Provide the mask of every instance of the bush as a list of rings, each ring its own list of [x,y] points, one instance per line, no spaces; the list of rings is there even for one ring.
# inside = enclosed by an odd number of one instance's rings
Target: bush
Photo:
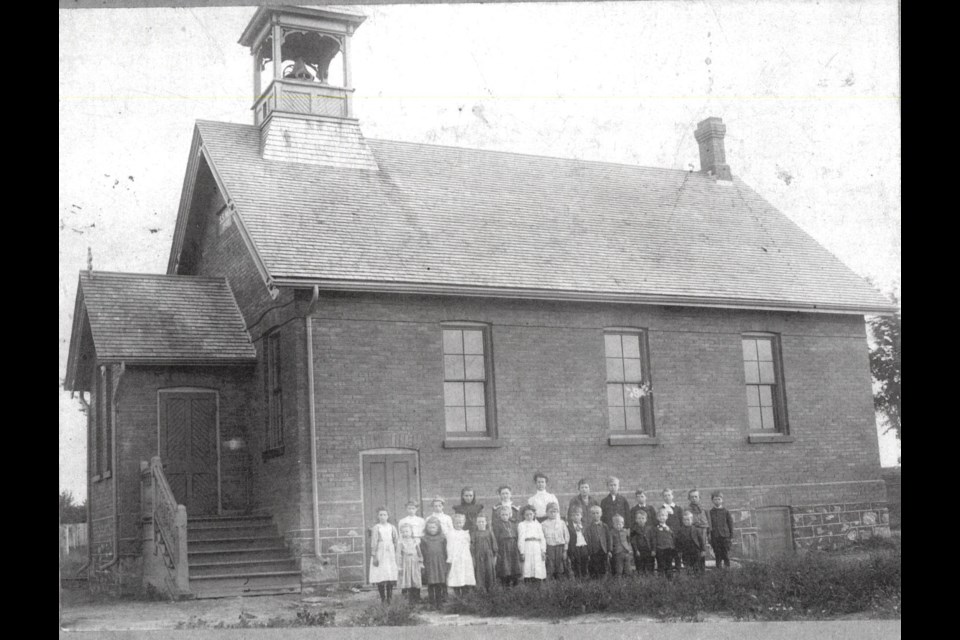
[[[682,574],[669,581],[660,576],[632,576],[594,581],[569,580],[532,585],[523,584],[511,589],[496,589],[489,594],[476,591],[450,601],[446,607],[449,612],[487,616],[510,616],[560,619],[586,613],[612,613],[648,615],[663,620],[701,620],[706,613],[730,615],[738,619],[759,620],[826,619],[854,613],[866,613],[872,617],[900,618],[901,584],[900,548],[896,546],[870,552],[865,559],[840,558],[821,553],[791,556],[769,563],[753,563],[738,569],[709,571],[700,576]]]

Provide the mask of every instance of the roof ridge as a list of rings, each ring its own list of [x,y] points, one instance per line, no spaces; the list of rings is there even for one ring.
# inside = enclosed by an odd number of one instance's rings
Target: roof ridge
[[[116,276],[134,278],[175,279],[179,280],[188,279],[196,281],[203,281],[223,283],[227,282],[226,277],[220,276],[209,276],[174,274],[167,274],[128,272],[104,271],[96,270],[90,271],[83,269],[79,272],[81,276],[89,274],[112,277]]]
[[[460,146],[383,138],[373,138],[363,135],[364,140],[375,143],[380,142],[462,151],[495,154],[564,161],[588,164],[612,166],[693,175],[702,175],[706,177],[712,177],[697,171],[686,169],[653,166],[603,160],[584,159],[580,158],[548,155],[528,152]],[[202,123],[231,126],[241,128],[257,129],[256,125],[203,119],[196,119],[196,123]]]
[[[590,164],[606,165],[636,169],[644,169],[674,173],[679,173],[708,176],[697,171],[692,170],[624,163],[605,160],[590,160],[584,159],[505,150],[435,144],[382,138],[364,138],[369,142],[384,142],[454,150],[517,156],[541,159],[557,160]]]

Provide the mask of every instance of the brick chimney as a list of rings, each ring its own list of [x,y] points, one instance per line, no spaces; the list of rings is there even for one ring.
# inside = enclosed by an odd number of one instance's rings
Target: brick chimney
[[[695,133],[695,137],[699,145],[701,172],[714,176],[718,180],[732,181],[732,176],[730,168],[726,163],[724,140],[726,128],[720,117],[710,117],[698,123]]]

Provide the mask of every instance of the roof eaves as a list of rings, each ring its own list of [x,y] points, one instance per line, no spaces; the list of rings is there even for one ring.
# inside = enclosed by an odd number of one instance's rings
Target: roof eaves
[[[78,278],[78,282],[71,333],[71,337],[68,350],[68,357],[64,381],[64,389],[67,391],[77,391],[77,371],[81,347],[82,349],[83,319],[85,312],[81,282],[82,279]]]
[[[893,305],[814,303],[796,301],[653,294],[522,288],[490,287],[426,283],[338,280],[284,277],[277,277],[272,281],[277,287],[306,288],[316,286],[321,290],[414,295],[431,295],[539,300],[543,301],[592,302],[732,309],[861,315],[891,315],[897,311]]]
[[[154,357],[145,356],[127,357],[119,355],[109,355],[98,359],[98,364],[116,364],[123,363],[128,366],[248,366],[255,365],[257,361],[255,356],[242,356],[197,358],[197,357],[184,358]]]
[[[171,250],[168,261],[167,274],[176,276],[187,228],[189,223],[189,217],[192,206],[194,189],[199,165],[201,140],[199,127],[195,124],[181,195]]]

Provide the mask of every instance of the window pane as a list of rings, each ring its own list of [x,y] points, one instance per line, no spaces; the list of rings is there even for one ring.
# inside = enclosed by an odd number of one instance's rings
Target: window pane
[[[462,380],[464,377],[464,367],[463,356],[459,355],[455,355],[453,356],[444,356],[444,378],[447,380]]]
[[[606,358],[607,370],[607,380],[611,382],[620,382],[624,380],[623,361],[621,358]]]
[[[481,355],[484,353],[483,346],[483,334],[481,330],[463,330],[463,353],[468,354]]]
[[[773,361],[772,348],[772,341],[768,339],[756,340],[758,351],[758,360],[763,361]]]
[[[759,382],[766,384],[775,384],[774,367],[772,362],[766,362],[762,361],[758,363],[759,365]]]
[[[745,361],[744,365],[745,369],[745,380],[747,384],[755,384],[760,382],[760,377],[758,367],[758,363],[749,361]]]
[[[443,350],[444,354],[454,354],[463,353],[462,333],[464,333],[460,330],[445,329],[443,332]]]
[[[605,353],[606,357],[618,357],[622,356],[621,339],[620,335],[614,334],[604,334],[605,348]]]
[[[759,388],[754,385],[748,385],[746,389],[747,407],[755,407],[760,406]]]
[[[748,410],[750,430],[754,431],[758,431],[763,429],[761,414],[761,409],[758,407],[749,407]]]
[[[623,390],[623,385],[617,384],[607,384],[608,407],[619,407],[624,405]]]
[[[480,407],[466,408],[466,430],[472,432],[486,432],[486,412],[485,408]]]
[[[481,407],[485,405],[484,383],[469,382],[464,384],[464,404],[469,407]]]
[[[772,387],[764,385],[757,388],[759,392],[759,398],[760,400],[759,405],[765,407],[773,407],[772,391]]]
[[[444,403],[447,407],[464,405],[464,398],[463,383],[457,382],[444,382]]]
[[[485,380],[484,359],[482,355],[468,355],[464,357],[465,365],[465,379],[472,380]]]
[[[616,431],[621,431],[625,429],[625,422],[624,411],[622,407],[609,407],[608,414],[609,412],[610,429]]]
[[[625,358],[640,358],[639,341],[639,335],[635,334],[626,334],[622,336],[623,350],[623,354]]]
[[[763,424],[763,429],[770,430],[776,430],[776,425],[774,415],[774,411],[772,407],[762,407],[761,412]]]
[[[640,405],[641,396],[637,385],[624,385],[624,397],[625,405],[636,407]]]
[[[447,407],[445,410],[446,426],[446,430],[453,432],[461,432],[465,431],[465,415],[464,408],[460,407]]]
[[[629,431],[642,431],[643,427],[642,422],[642,416],[640,406],[634,407],[626,407],[625,411],[626,421],[625,429]]]
[[[642,381],[641,363],[640,359],[629,358],[624,360],[624,380],[628,382],[638,382]]]
[[[754,361],[758,360],[757,349],[757,341],[752,339],[743,339],[743,357],[745,361]]]

